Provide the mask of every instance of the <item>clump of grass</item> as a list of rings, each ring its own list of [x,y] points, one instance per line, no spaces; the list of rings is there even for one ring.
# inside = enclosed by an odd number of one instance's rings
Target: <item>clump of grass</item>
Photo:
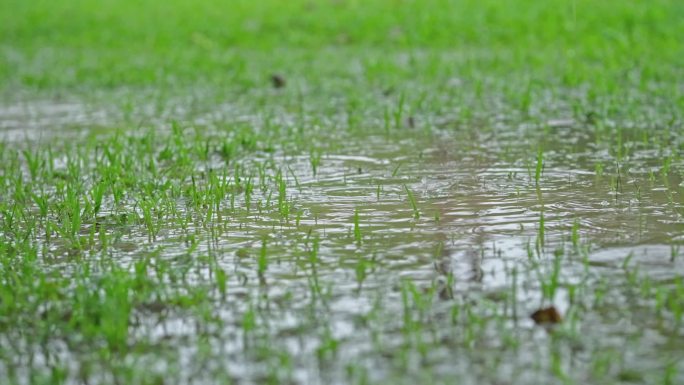
[[[408,186],[404,185],[404,190],[406,191],[409,202],[413,211],[413,216],[416,220],[420,218],[420,212],[417,205],[414,195],[408,187]]]
[[[354,223],[354,238],[356,241],[357,245],[360,245],[362,242],[362,235],[360,226],[359,213],[357,208],[355,208],[353,221]]]
[[[540,180],[542,175],[544,164],[544,155],[541,145],[538,149],[537,154],[535,171],[535,175],[534,179],[537,186],[539,186]]]

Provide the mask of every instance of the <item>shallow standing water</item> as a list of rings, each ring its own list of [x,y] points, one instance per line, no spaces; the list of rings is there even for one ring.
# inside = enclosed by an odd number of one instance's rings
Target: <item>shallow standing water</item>
[[[684,380],[683,350],[684,268],[684,217],[681,136],[669,132],[643,139],[636,127],[616,146],[610,138],[618,130],[572,119],[562,119],[544,124],[495,124],[477,129],[409,127],[387,133],[337,133],[327,142],[321,137],[311,152],[277,142],[231,158],[215,140],[230,131],[169,130],[168,123],[122,135],[126,139],[102,139],[79,155],[59,149],[62,139],[52,131],[56,153],[51,167],[67,175],[39,182],[50,198],[60,201],[65,183],[70,183],[69,159],[75,158],[87,189],[102,176],[83,159],[103,159],[103,146],[116,155],[100,162],[155,159],[159,173],[152,179],[146,167],[126,172],[141,172],[119,202],[107,195],[97,216],[83,219],[79,235],[104,234],[108,241],[77,247],[45,228],[32,233],[41,269],[62,293],[36,308],[40,317],[57,321],[54,332],[35,337],[15,321],[26,315],[5,315],[0,336],[0,375],[18,383],[58,374],[71,383],[110,383],[114,381],[212,383],[219,381],[242,383],[559,383],[678,383]],[[116,282],[131,278],[140,268],[158,288],[136,299],[136,280],[127,287],[124,337],[112,338],[103,319],[88,332],[68,305],[84,297],[70,293],[80,286],[104,307],[116,307]],[[41,126],[39,110],[86,138],[103,113],[88,114],[68,106],[41,109],[32,107],[29,128]],[[18,141],[14,133],[22,114],[10,106],[1,110],[4,143],[41,150],[30,134]],[[529,314],[551,304],[563,314],[564,322],[553,326],[536,326]],[[227,187],[217,201],[205,197],[218,179]],[[18,248],[18,239],[4,227],[4,249]],[[217,146],[203,157],[191,155],[206,143]],[[6,198],[15,190],[8,177],[3,184]],[[241,136],[238,146],[250,147],[250,136]],[[224,291],[220,287],[219,270],[227,276]],[[152,216],[144,211],[146,199],[153,203]],[[56,214],[55,224],[66,220]],[[179,156],[188,150],[190,160]],[[15,172],[3,169],[3,177]]]

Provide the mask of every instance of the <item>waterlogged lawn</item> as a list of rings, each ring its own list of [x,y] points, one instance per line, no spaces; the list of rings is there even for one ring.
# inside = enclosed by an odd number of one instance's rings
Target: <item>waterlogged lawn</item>
[[[679,384],[684,382],[684,50],[684,7],[677,1],[392,1],[263,1],[155,2],[105,1],[59,2],[10,0],[0,4],[0,384]]]

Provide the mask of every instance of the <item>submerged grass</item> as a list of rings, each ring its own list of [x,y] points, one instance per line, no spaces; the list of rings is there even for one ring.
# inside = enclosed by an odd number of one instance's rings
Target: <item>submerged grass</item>
[[[684,140],[682,133],[684,46],[684,6],[676,1],[346,1],[141,1],[8,1],[0,7],[0,376],[7,384],[310,383],[523,383],[538,384],[623,383],[673,384],[684,382],[683,342]],[[548,328],[536,326],[528,314],[548,305],[560,309],[564,321]]]

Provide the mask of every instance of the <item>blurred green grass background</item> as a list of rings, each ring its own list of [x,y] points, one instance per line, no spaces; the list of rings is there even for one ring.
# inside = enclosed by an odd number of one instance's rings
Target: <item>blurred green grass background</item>
[[[14,90],[71,89],[194,84],[198,82],[223,86],[250,81],[250,71],[266,73],[271,66],[296,74],[348,68],[357,58],[389,52],[449,52],[467,58],[468,62],[496,76],[505,77],[510,72],[523,71],[544,81],[562,77],[571,86],[601,78],[612,83],[627,71],[637,69],[643,82],[680,80],[683,63],[684,2],[668,0],[641,1],[541,0],[500,1],[496,0],[375,0],[277,1],[217,0],[205,1],[173,0],[164,2],[123,0],[35,1],[5,0],[0,7],[0,77],[5,93]],[[304,63],[322,58],[314,69]]]

